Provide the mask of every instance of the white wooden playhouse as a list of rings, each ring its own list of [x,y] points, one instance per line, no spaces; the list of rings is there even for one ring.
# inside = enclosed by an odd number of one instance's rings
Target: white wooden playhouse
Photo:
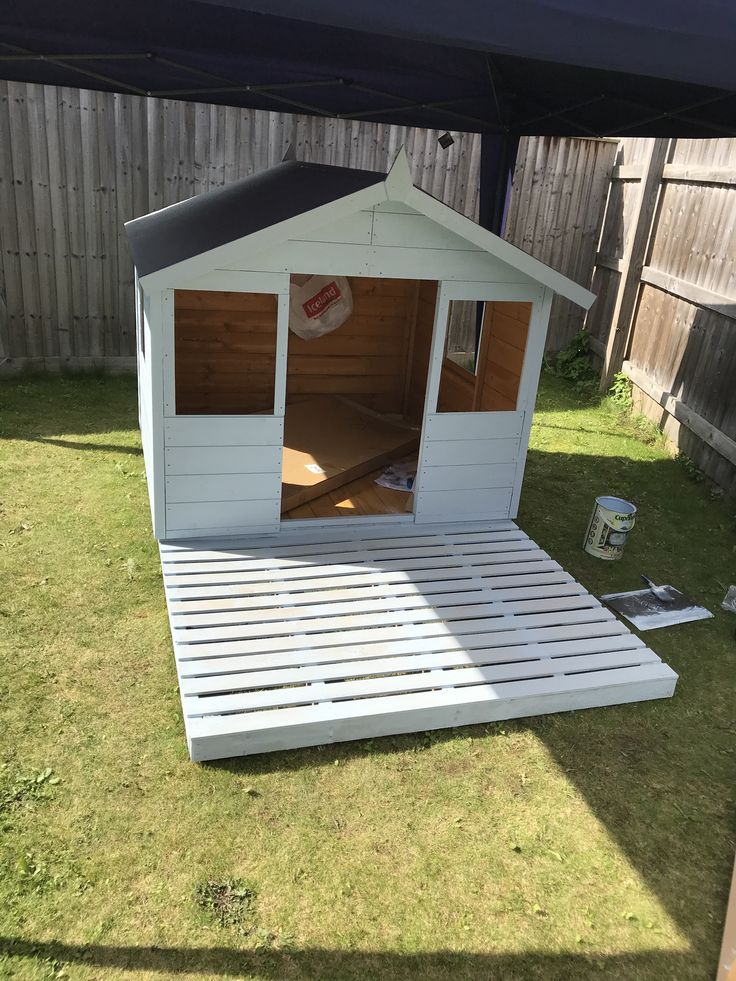
[[[587,309],[594,295],[414,187],[403,151],[388,174],[292,162],[131,222],[126,226],[137,272],[140,420],[155,536],[159,539],[189,750],[197,760],[669,696],[677,676],[515,525],[551,299],[556,292]],[[297,292],[317,283],[306,316],[351,293],[352,311],[336,329],[310,340],[289,331]]]

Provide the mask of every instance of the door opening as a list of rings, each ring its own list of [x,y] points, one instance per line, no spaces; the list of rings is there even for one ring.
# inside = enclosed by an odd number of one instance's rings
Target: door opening
[[[282,479],[282,519],[300,519],[404,515],[413,513],[413,487],[420,439],[437,292],[437,282],[361,277],[338,280],[335,289],[320,276],[315,300],[303,303],[307,313],[348,289],[353,309],[337,327],[307,340],[291,329],[288,342],[284,449]],[[299,291],[292,289],[292,309],[309,291],[309,276],[293,276]]]

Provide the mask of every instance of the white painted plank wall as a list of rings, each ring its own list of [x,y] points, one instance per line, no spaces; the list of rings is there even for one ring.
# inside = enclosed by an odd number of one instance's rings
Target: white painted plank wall
[[[416,516],[417,522],[465,520],[508,517],[513,491],[525,413],[511,412],[431,413],[426,418],[426,440],[418,481]]]

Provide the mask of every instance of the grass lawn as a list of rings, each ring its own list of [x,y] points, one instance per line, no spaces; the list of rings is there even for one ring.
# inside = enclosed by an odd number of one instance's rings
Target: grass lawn
[[[133,380],[85,378],[6,381],[0,390],[0,570],[0,829],[0,977],[29,979],[192,978],[299,979],[631,979],[711,981],[715,971],[733,853],[736,617],[718,609],[726,587],[736,579],[735,513],[608,403],[592,404],[556,378],[544,378],[522,500],[521,526],[594,593],[637,586],[640,571],[685,588],[717,613],[714,620],[653,632],[646,639],[681,676],[672,700],[196,765],[187,760],[157,553],[150,531]],[[579,546],[594,498],[600,492],[625,496],[639,505],[640,518],[621,563],[605,564],[586,555]]]

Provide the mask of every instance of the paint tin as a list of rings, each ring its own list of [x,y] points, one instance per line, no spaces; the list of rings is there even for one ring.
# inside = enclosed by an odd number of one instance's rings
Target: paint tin
[[[585,551],[594,556],[604,560],[613,561],[621,558],[628,534],[635,524],[636,506],[622,499],[606,496],[597,497],[583,544]]]

